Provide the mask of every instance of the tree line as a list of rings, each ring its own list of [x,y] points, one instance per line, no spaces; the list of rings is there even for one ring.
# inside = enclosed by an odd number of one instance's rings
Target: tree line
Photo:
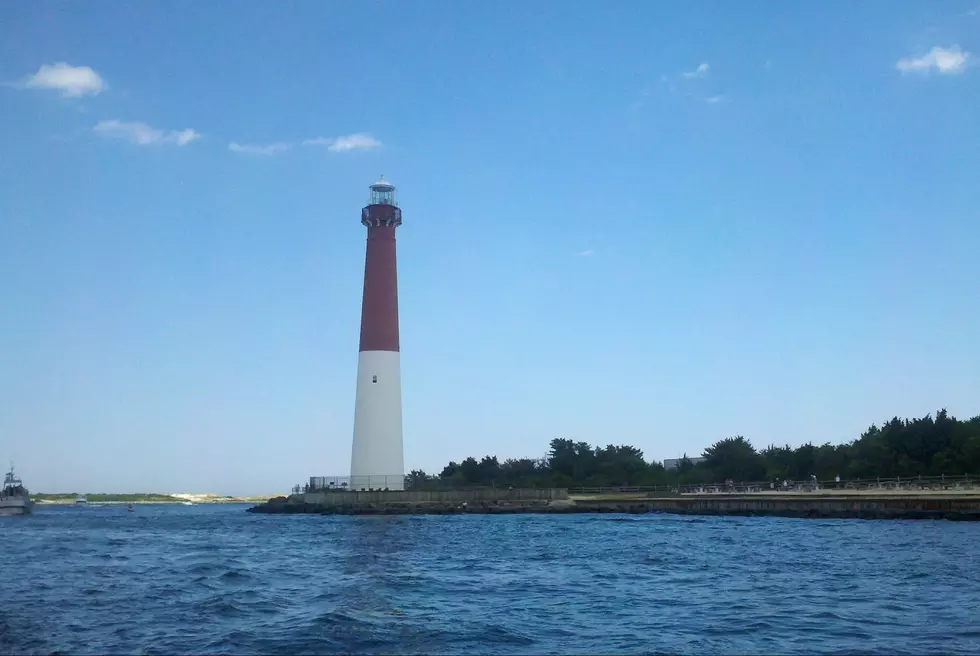
[[[437,476],[415,469],[406,478],[407,489],[430,489],[467,486],[561,487],[688,485],[725,481],[807,480],[814,474],[819,480],[842,479],[865,479],[926,476],[980,474],[980,415],[966,421],[950,416],[944,408],[935,414],[916,419],[893,418],[880,426],[873,425],[854,441],[844,444],[805,444],[799,447],[771,445],[759,451],[747,438],[739,435],[720,440],[703,451],[701,461],[693,462],[685,455],[678,468],[668,470],[658,461],[647,462],[641,449],[627,445],[596,447],[584,442],[560,438],[553,439],[544,457],[498,460],[497,456],[470,457],[460,462],[449,462]]]

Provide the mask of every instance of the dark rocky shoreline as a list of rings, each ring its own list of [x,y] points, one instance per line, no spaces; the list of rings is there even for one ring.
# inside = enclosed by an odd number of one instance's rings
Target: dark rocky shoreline
[[[529,514],[667,514],[701,516],[728,516],[839,519],[878,519],[980,521],[980,508],[952,508],[950,503],[898,503],[894,500],[859,500],[846,505],[865,507],[836,507],[841,503],[828,503],[826,499],[802,500],[798,498],[782,503],[771,500],[761,504],[758,498],[740,504],[735,498],[708,500],[695,498],[647,499],[616,501],[611,500],[507,503],[495,502],[435,503],[369,503],[329,505],[310,503],[294,498],[279,497],[247,510],[252,513],[283,514],[360,515],[456,515],[471,514],[494,515]],[[923,505],[940,506],[926,509]]]

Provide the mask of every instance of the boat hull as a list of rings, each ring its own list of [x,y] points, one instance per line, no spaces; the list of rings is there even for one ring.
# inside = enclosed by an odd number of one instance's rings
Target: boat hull
[[[0,516],[5,516],[26,515],[31,514],[33,507],[33,503],[29,499],[17,498],[8,498],[0,499]]]

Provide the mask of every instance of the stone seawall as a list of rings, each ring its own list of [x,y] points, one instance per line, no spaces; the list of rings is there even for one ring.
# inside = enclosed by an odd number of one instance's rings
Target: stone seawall
[[[398,503],[417,504],[440,503],[451,504],[502,501],[547,501],[568,499],[567,489],[561,488],[529,489],[488,488],[486,489],[429,491],[317,491],[295,496],[302,497],[303,503],[321,506],[357,506],[365,504],[385,504]]]
[[[980,497],[939,494],[864,496],[832,495],[828,494],[796,495],[743,494],[739,495],[713,494],[637,500],[607,500],[596,499],[575,502],[581,512],[612,512],[639,513],[656,512],[701,515],[763,516],[827,518],[893,519],[950,519],[976,521],[980,520]]]
[[[481,494],[489,491],[340,493],[317,493],[321,496],[299,495],[277,498],[248,510],[257,513],[287,514],[298,513],[362,515],[439,514],[479,514],[656,513],[710,515],[882,519],[939,519],[980,521],[980,496],[924,493],[906,495],[856,496],[823,494],[807,495],[737,494],[688,495],[651,498],[569,499],[565,489],[501,491],[494,494]],[[355,498],[358,494],[371,496]]]

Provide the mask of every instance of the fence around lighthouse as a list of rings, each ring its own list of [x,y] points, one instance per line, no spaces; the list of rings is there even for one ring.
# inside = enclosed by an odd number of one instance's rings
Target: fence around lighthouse
[[[405,475],[361,475],[359,476],[311,476],[304,491],[308,492],[323,491],[358,491],[369,490],[382,491],[386,490],[393,491],[400,491],[405,489]]]

